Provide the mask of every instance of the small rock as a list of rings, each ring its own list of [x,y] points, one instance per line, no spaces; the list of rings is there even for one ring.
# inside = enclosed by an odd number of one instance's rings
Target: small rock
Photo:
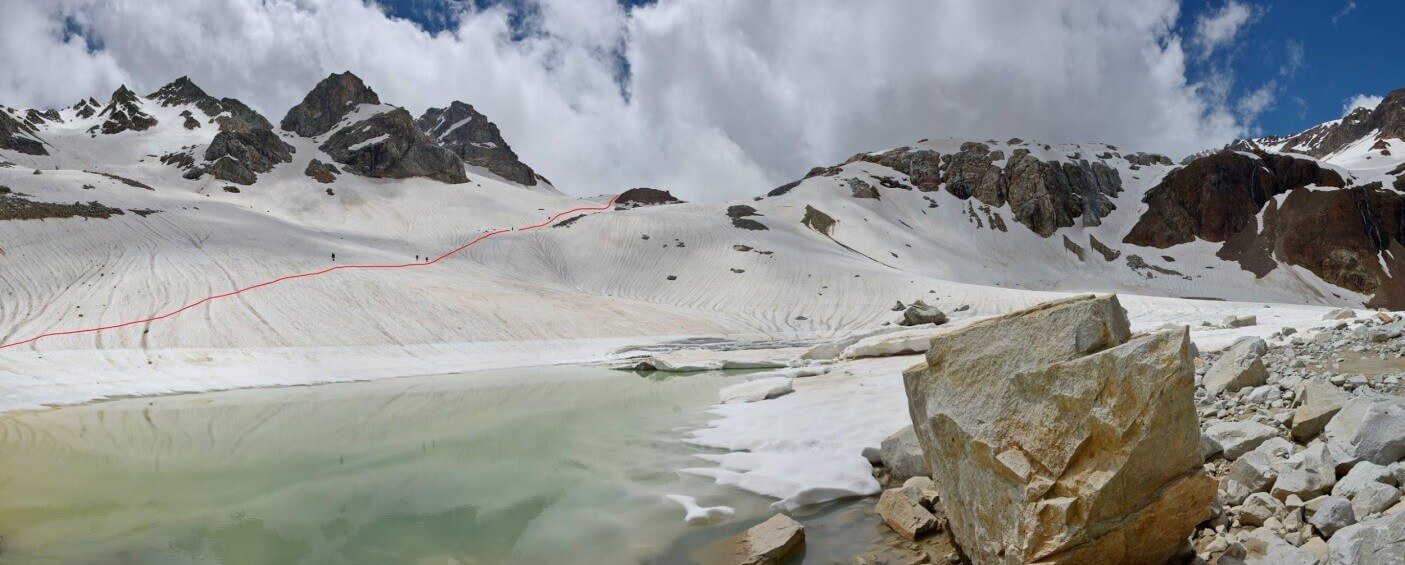
[[[1309,521],[1319,531],[1329,538],[1339,530],[1356,523],[1356,518],[1349,500],[1342,497],[1330,496],[1323,502],[1321,506]]]
[[[1227,348],[1218,361],[1213,364],[1207,372],[1204,379],[1204,385],[1209,394],[1217,394],[1223,391],[1235,392],[1243,388],[1266,384],[1268,374],[1261,357],[1268,347],[1265,342],[1257,337],[1238,341]]]
[[[886,489],[880,496],[876,508],[877,512],[886,524],[906,540],[913,541],[936,530],[939,524],[936,516],[903,493],[903,488]]]
[[[880,458],[889,471],[891,477],[898,481],[905,481],[913,477],[930,476],[923,451],[918,441],[915,431],[912,426],[908,426],[890,435],[882,441],[880,449]]]
[[[746,565],[768,565],[780,563],[786,557],[804,544],[805,536],[803,526],[784,514],[777,515],[747,530],[741,534],[722,540],[722,562]]]
[[[1222,325],[1229,328],[1236,328],[1254,326],[1258,323],[1255,315],[1248,315],[1246,316],[1229,316],[1224,319]]]
[[[1273,428],[1260,423],[1249,421],[1239,421],[1237,422],[1221,422],[1211,425],[1205,429],[1205,434],[1223,447],[1225,458],[1231,461],[1252,450],[1269,439],[1277,435],[1277,431]]]
[[[1266,521],[1278,515],[1286,513],[1286,508],[1279,500],[1263,492],[1257,492],[1248,496],[1237,512],[1241,523],[1252,526],[1259,526],[1264,525]]]
[[[947,316],[939,309],[933,306],[929,306],[919,301],[903,310],[903,319],[900,325],[911,326],[926,324],[934,324],[938,325],[945,324],[948,320]]]
[[[1341,408],[1346,400],[1346,395],[1338,388],[1320,379],[1313,379],[1303,388],[1300,404],[1293,414],[1291,435],[1296,441],[1305,442],[1317,436]]]

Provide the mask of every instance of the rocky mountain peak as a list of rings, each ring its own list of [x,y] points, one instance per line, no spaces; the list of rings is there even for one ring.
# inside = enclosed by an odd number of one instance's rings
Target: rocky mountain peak
[[[126,131],[143,131],[157,124],[157,120],[142,110],[140,98],[136,93],[129,89],[125,85],[121,85],[111,96],[109,104],[102,109],[98,115],[107,117],[101,125],[92,128],[106,134],[114,134]]]
[[[486,168],[491,172],[509,181],[528,186],[535,186],[541,178],[531,168],[521,161],[502,137],[498,127],[472,106],[460,101],[455,101],[445,108],[430,108],[415,122],[419,129],[438,141],[470,165]]]
[[[147,97],[160,102],[162,106],[170,106],[184,104],[197,104],[203,101],[214,99],[187,77],[183,76],[152,93]]]
[[[281,128],[305,137],[315,137],[328,132],[345,116],[352,111],[360,104],[381,104],[378,95],[366,85],[360,78],[348,71],[340,74],[332,74],[318,83],[298,105],[294,106],[280,122]]]
[[[1299,153],[1321,158],[1342,150],[1376,131],[1375,139],[1405,139],[1405,89],[1396,89],[1388,94],[1374,109],[1356,108],[1340,120],[1324,123],[1294,135],[1286,137],[1271,136],[1254,140],[1238,140],[1226,148],[1233,148],[1237,145],[1246,145],[1256,149],[1263,146],[1274,147],[1277,151]]]

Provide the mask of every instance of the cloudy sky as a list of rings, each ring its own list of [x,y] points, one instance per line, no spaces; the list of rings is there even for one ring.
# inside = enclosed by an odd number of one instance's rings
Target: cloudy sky
[[[322,77],[348,69],[362,77],[387,101],[417,112],[456,99],[473,104],[495,121],[523,159],[569,193],[594,195],[639,185],[666,188],[689,200],[752,196],[854,153],[902,145],[925,137],[1022,138],[1049,141],[1101,141],[1179,156],[1244,135],[1291,132],[1341,115],[1345,105],[1371,102],[1405,80],[1397,52],[1376,47],[1405,12],[1396,1],[1353,0],[1277,3],[1250,0],[626,0],[0,0],[0,103],[21,107],[63,107],[89,95],[104,99],[120,83],[146,93],[184,74],[215,95],[240,98],[276,121]]]

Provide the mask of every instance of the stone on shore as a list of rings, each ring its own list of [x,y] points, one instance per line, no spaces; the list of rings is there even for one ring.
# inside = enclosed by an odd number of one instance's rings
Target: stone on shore
[[[879,458],[888,471],[890,477],[897,481],[905,481],[913,477],[930,476],[925,457],[912,425],[892,434],[883,440],[881,444]]]
[[[906,540],[913,541],[937,530],[939,526],[938,518],[929,510],[903,492],[902,488],[886,489],[881,495],[876,506],[876,511],[886,524]]]
[[[1188,335],[1183,329],[1130,338],[1126,315],[1115,296],[1083,296],[1053,302],[979,322],[934,339],[924,364],[905,371],[904,380],[917,435],[933,467],[933,477],[956,540],[973,563],[1163,562],[1181,551],[1195,525],[1209,517],[1217,485],[1202,469],[1199,427],[1193,401],[1194,379]]]
[[[805,543],[804,526],[784,514],[778,514],[738,535],[721,541],[713,554],[713,559],[703,558],[702,562],[711,562],[746,565],[770,565],[780,563],[789,555]]]

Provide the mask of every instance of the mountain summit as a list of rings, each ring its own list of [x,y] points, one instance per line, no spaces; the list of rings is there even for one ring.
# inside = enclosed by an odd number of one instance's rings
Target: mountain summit
[[[377,94],[366,85],[360,78],[348,71],[340,74],[332,74],[318,83],[299,104],[290,109],[280,123],[281,129],[306,137],[315,137],[328,132],[344,117],[353,111],[361,104],[379,105],[381,102]]]
[[[469,165],[482,167],[503,178],[526,186],[536,185],[539,177],[531,168],[522,162],[502,137],[497,126],[480,113],[471,105],[455,100],[446,108],[430,108],[415,122],[419,128],[451,150]]]

